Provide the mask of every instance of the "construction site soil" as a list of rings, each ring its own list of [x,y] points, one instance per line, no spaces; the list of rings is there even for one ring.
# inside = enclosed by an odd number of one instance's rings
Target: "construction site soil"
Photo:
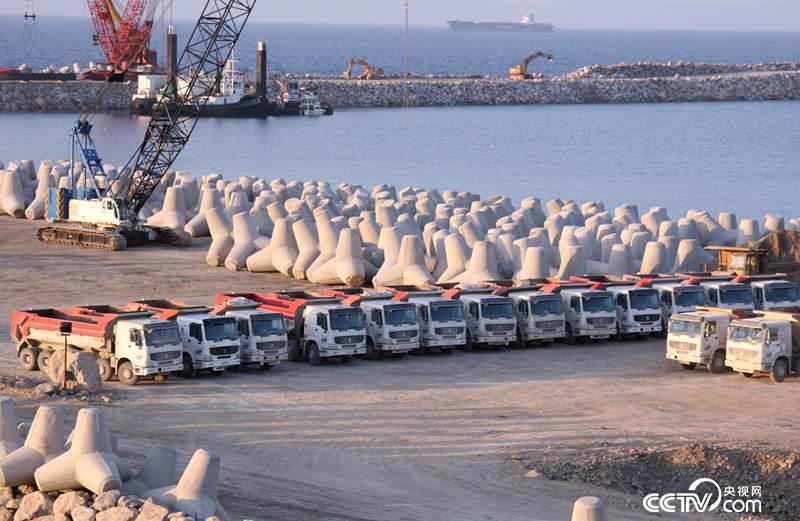
[[[569,519],[572,502],[582,495],[597,495],[609,501],[613,521],[653,519],[641,506],[645,493],[681,492],[691,480],[705,476],[725,484],[762,486],[765,512],[756,519],[800,519],[797,495],[798,377],[776,385],[765,378],[746,379],[734,374],[715,375],[703,370],[687,371],[664,358],[664,340],[650,339],[511,349],[354,362],[348,366],[331,361],[319,367],[287,362],[271,371],[250,371],[189,381],[176,378],[126,388],[114,382],[107,412],[110,429],[122,435],[121,454],[133,462],[141,461],[155,442],[169,443],[182,450],[184,464],[195,447],[211,449],[223,457],[219,500],[234,517],[255,519],[332,520],[533,520],[560,521]],[[136,298],[168,297],[209,304],[218,291],[273,290],[307,285],[278,275],[254,275],[204,267],[206,241],[181,250],[157,246],[112,253],[47,246],[35,241],[36,223],[0,217],[0,392],[15,397],[19,416],[28,420],[41,403],[59,403],[73,416],[82,402],[72,397],[38,397],[30,388],[41,375],[21,371],[7,330],[12,310],[64,306],[86,303],[121,303]],[[661,519],[715,519],[714,515],[662,515]]]

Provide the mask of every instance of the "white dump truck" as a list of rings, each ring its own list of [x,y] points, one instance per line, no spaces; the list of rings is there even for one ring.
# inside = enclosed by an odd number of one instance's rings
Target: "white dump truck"
[[[456,347],[460,347],[466,345],[466,323],[463,307],[460,302],[447,298],[443,296],[444,291],[410,286],[395,286],[386,288],[394,293],[393,300],[407,302],[416,306],[420,335],[420,352],[424,352],[437,347],[443,354],[451,354]]]
[[[726,366],[743,375],[749,377],[758,374],[768,374],[774,382],[781,382],[790,374],[800,372],[800,313],[800,309],[796,309],[792,312],[756,311],[757,318],[738,319],[731,322],[727,334],[727,347]]]
[[[615,307],[613,294],[605,290],[602,283],[567,283],[556,283],[545,286],[544,290],[556,293],[561,297],[565,310],[566,320],[564,342],[571,345],[576,343],[579,338],[606,339],[617,334],[617,315]]]
[[[240,344],[236,318],[210,315],[210,307],[196,306],[179,301],[158,299],[133,301],[127,304],[129,309],[136,310],[154,311],[156,318],[174,321],[178,326],[183,346],[183,365],[182,374],[184,378],[192,378],[196,376],[197,371],[206,370],[216,375],[222,374],[225,369],[232,366],[240,366]]]
[[[362,310],[365,318],[366,340],[366,353],[362,356],[369,360],[375,360],[386,353],[399,358],[420,347],[420,328],[418,322],[417,307],[413,304],[393,300],[395,293],[390,291],[376,292],[365,291],[360,288],[339,288],[325,290],[322,296],[341,298],[343,305],[356,307]]]
[[[241,366],[256,365],[265,370],[288,359],[288,337],[285,321],[282,315],[259,310],[260,303],[241,298],[227,299],[225,295],[218,295],[215,299],[215,306],[211,313],[218,316],[234,317],[237,321],[237,326],[240,343],[240,358]],[[231,366],[229,370],[238,371],[241,367]]]
[[[45,369],[55,350],[63,350],[65,338],[62,334],[62,325],[68,324],[69,334],[65,339],[70,348],[92,353],[97,357],[101,378],[106,382],[116,375],[121,383],[129,385],[136,384],[140,377],[156,377],[160,379],[171,373],[182,370],[182,343],[176,323],[153,318],[153,312],[133,312],[109,306],[88,306],[72,308],[67,310],[45,309],[13,312],[10,333],[17,346],[17,354],[22,365],[26,370]]]
[[[733,319],[747,317],[746,312],[737,312],[726,309],[699,306],[696,310],[674,314],[669,320],[666,353],[666,358],[680,363],[684,369],[692,370],[699,365],[704,366],[712,373],[723,373],[726,369],[726,355],[728,326]]]
[[[613,294],[617,318],[617,331],[615,337],[620,340],[624,335],[634,335],[645,336],[662,331],[662,312],[659,291],[649,286],[649,281],[644,280],[634,284],[606,284],[606,290]]]
[[[791,308],[796,308],[800,307],[800,291],[798,291],[798,285],[792,282],[784,280],[749,280],[753,295],[755,309],[766,311],[778,311]]]
[[[457,298],[462,303],[467,328],[464,349],[469,352],[476,346],[482,345],[496,348],[516,344],[516,314],[513,300],[508,297],[491,294],[495,290],[491,287],[471,287],[463,288],[449,287],[444,295],[449,298]]]
[[[722,280],[702,280],[698,283],[704,289],[706,297],[706,303],[708,306],[739,311],[754,311],[754,303],[752,289],[748,284],[741,282],[737,279],[726,281]]]
[[[671,279],[668,282],[663,279],[653,279],[652,288],[658,291],[661,305],[662,325],[662,337],[667,336],[669,318],[675,314],[695,311],[700,306],[705,306],[705,292],[703,288],[696,285],[686,283],[680,279]]]
[[[301,291],[288,291],[277,293],[227,293],[222,295],[229,298],[244,298],[257,302],[261,311],[281,314],[286,321],[288,336],[288,360],[295,362],[306,360],[312,365],[319,365],[324,359],[339,357],[342,363],[350,363],[354,355],[366,354],[366,335],[364,315],[360,309],[343,305],[340,298],[321,297],[315,294]]]
[[[565,335],[565,326],[566,322],[564,306],[560,296],[550,292],[541,291],[538,286],[517,286],[499,290],[514,301],[517,326],[516,333],[518,346],[523,346],[532,341],[538,341],[546,344],[558,339],[563,339]]]

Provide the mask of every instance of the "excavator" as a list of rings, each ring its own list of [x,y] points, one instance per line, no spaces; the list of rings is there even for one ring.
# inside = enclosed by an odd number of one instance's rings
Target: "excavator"
[[[83,189],[77,185],[74,160],[71,188],[51,188],[48,197],[47,220],[55,225],[39,228],[38,240],[48,243],[112,250],[126,249],[127,245],[156,241],[185,247],[190,239],[187,234],[166,228],[150,226],[140,220],[139,214],[187,143],[209,95],[217,90],[226,64],[257,0],[208,0],[162,96],[154,109],[142,142],[121,172],[130,172],[127,176],[108,181],[107,188],[101,189],[94,177],[103,174],[102,162],[91,138],[91,125],[87,117],[82,116],[72,132],[78,142],[85,168],[81,172],[86,178]]]
[[[529,64],[540,57],[544,57],[550,63],[553,59],[553,55],[549,53],[538,51],[524,59],[518,66],[512,67],[509,70],[509,79],[514,80],[521,80],[533,78],[533,75],[529,74],[528,69]]]
[[[344,79],[351,79],[354,66],[359,65],[363,66],[364,72],[357,79],[364,79],[368,80],[381,78],[384,74],[384,68],[371,66],[366,60],[359,58],[351,58],[349,61],[347,70],[344,71],[342,75]]]

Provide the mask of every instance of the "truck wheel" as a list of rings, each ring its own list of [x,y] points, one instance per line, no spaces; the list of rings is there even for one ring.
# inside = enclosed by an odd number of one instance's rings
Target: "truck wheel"
[[[573,332],[572,326],[570,324],[566,324],[565,331],[564,343],[568,345],[575,345],[576,343],[576,338]]]
[[[618,342],[623,340],[624,336],[621,332],[619,326],[617,326],[617,333],[611,336],[611,340],[614,341]]]
[[[260,368],[265,371],[266,371],[270,370],[272,366],[268,363],[262,363],[261,365],[260,363]]]
[[[317,345],[313,342],[308,344],[308,357],[309,363],[313,366],[319,366],[321,363],[321,359],[319,349]]]
[[[362,356],[368,360],[377,360],[380,356],[380,352],[376,349],[373,340],[367,336],[366,343],[366,353]]]
[[[349,364],[351,363],[353,359],[352,355],[349,355],[345,356],[341,356],[341,363],[344,364]]]
[[[473,346],[471,334],[468,330],[466,333],[466,341],[464,345],[464,351],[469,352],[473,351]]]
[[[110,381],[113,375],[113,370],[110,361],[106,358],[98,358],[97,361],[100,377],[103,382],[107,382]]]
[[[288,361],[293,362],[298,362],[302,361],[302,356],[299,344],[298,342],[290,342],[288,348]]]
[[[117,375],[120,382],[125,385],[135,385],[138,381],[139,377],[135,373],[131,362],[126,361],[118,366],[117,371]]]
[[[776,383],[783,382],[788,373],[788,365],[786,359],[777,359],[773,366],[773,369],[770,375],[771,380]]]
[[[509,346],[513,348],[519,349],[526,346],[526,342],[522,339],[522,334],[521,330],[517,327],[515,341]]]
[[[40,371],[45,372],[49,364],[50,359],[53,355],[53,351],[45,349],[40,352],[37,358],[37,364]]]
[[[725,352],[722,350],[718,350],[713,354],[712,359],[708,367],[709,371],[715,374],[720,374],[726,371],[725,361]]]
[[[20,351],[19,356],[20,363],[23,368],[28,371],[33,371],[38,369],[38,354],[36,348],[26,347]]]
[[[196,371],[194,367],[193,360],[189,354],[183,353],[183,362],[182,377],[188,379],[193,379],[196,375]]]
[[[449,347],[445,348],[440,348],[440,352],[446,355],[450,355],[453,354],[453,349],[452,347]]]
[[[697,364],[695,363],[681,363],[682,368],[686,370],[694,370]]]

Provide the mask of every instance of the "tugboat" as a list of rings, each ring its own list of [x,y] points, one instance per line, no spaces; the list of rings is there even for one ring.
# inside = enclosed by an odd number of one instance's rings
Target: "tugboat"
[[[472,21],[448,20],[447,23],[453,31],[479,31],[502,32],[553,32],[554,28],[553,24],[547,23],[536,22],[534,18],[533,14],[527,14],[519,23],[507,22],[490,22]]]
[[[235,66],[240,62],[232,56],[226,63],[217,92],[207,96],[200,117],[251,117],[266,118],[268,114],[268,104],[265,98],[245,93],[245,87],[244,74]],[[141,115],[148,115],[152,113],[153,108],[168,86],[166,75],[140,75],[138,81],[138,89],[132,100],[131,109],[134,114]],[[188,85],[180,76],[177,80],[177,90],[182,91],[188,89]],[[189,106],[184,109],[192,110]]]
[[[310,116],[332,115],[334,111],[333,107],[321,103],[318,92],[314,89],[305,87],[301,87],[298,81],[290,80],[284,75],[280,73],[273,80],[278,88],[279,92],[275,103],[270,106],[270,115],[277,116],[295,115]]]

